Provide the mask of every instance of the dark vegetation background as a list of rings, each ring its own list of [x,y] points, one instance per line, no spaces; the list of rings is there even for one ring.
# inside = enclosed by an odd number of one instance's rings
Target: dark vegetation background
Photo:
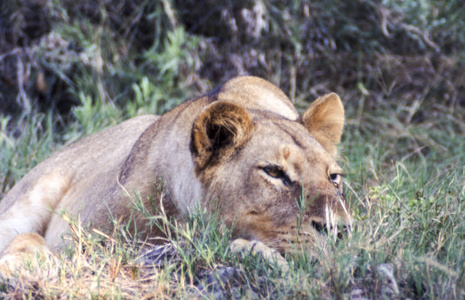
[[[283,1],[181,0],[0,0],[0,198],[31,168],[64,145],[135,115],[146,113],[162,113],[191,97],[204,93],[233,76],[244,74],[260,76],[280,86],[301,111],[317,97],[331,91],[337,92],[344,102],[347,116],[340,161],[346,173],[346,193],[356,224],[351,242],[336,244],[331,252],[322,254],[317,263],[310,263],[307,257],[291,260],[291,272],[286,277],[261,262],[241,264],[242,280],[248,284],[245,290],[264,298],[368,298],[453,299],[465,296],[465,106],[465,2],[457,0],[352,0]],[[174,283],[154,293],[160,297],[183,297],[205,279],[204,272],[213,272],[223,266],[239,266],[228,255],[227,237],[218,242],[216,229],[208,227],[192,232],[196,248],[159,282]],[[96,280],[109,283],[103,295],[136,298],[159,286],[150,282],[142,289],[132,287],[138,280],[127,280],[128,288],[122,288],[112,275],[106,279],[94,276],[104,260],[98,261],[76,276],[64,276],[50,291],[33,282],[23,294],[75,296],[84,299],[83,289],[70,293],[69,287],[79,286],[69,278],[83,278],[82,287]],[[102,296],[101,291],[88,288],[86,297]],[[106,259],[117,258],[119,254],[110,249]],[[386,294],[385,286],[390,286],[392,291]],[[0,284],[0,292],[9,290]],[[18,285],[12,285],[11,290],[18,291]],[[233,288],[224,295],[233,295]],[[45,282],[57,280],[50,277]]]
[[[9,0],[0,2],[0,114],[3,134],[14,139],[33,126],[38,141],[48,132],[52,146],[70,142],[104,127],[141,113],[162,113],[189,98],[206,92],[231,77],[242,74],[261,76],[280,86],[301,109],[318,96],[331,91],[337,92],[343,99],[348,115],[347,126],[353,125],[362,136],[393,129],[398,138],[411,141],[398,144],[397,150],[384,157],[385,162],[404,156],[410,151],[420,156],[438,142],[427,137],[409,137],[414,130],[418,134],[423,127],[442,131],[449,130],[464,136],[465,80],[465,6],[463,1],[328,0],[322,1],[296,1],[90,0],[79,1],[65,0]],[[3,174],[3,192],[38,161],[18,162],[3,157],[10,169]],[[450,120],[446,128],[437,121]]]
[[[108,0],[62,1],[32,0],[28,1],[8,0],[0,3],[0,113],[17,118],[23,114],[53,110],[56,116],[66,119],[71,109],[81,103],[79,93],[90,96],[94,101],[111,102],[121,107],[136,97],[131,86],[146,77],[161,93],[159,101],[165,103],[155,113],[161,113],[183,99],[204,92],[235,75],[251,74],[263,77],[276,83],[298,104],[312,100],[316,96],[329,91],[335,91],[342,95],[347,106],[369,111],[409,105],[421,99],[421,105],[412,116],[403,111],[408,121],[418,122],[435,116],[434,105],[440,105],[452,110],[465,107],[465,14],[463,1],[335,1],[270,1]]]

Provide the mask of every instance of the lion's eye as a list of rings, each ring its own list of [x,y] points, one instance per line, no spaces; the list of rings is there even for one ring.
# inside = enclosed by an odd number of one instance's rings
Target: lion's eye
[[[340,184],[341,180],[341,175],[336,173],[332,174],[330,174],[329,177],[330,181],[334,184],[333,185],[337,187]]]
[[[275,167],[265,167],[263,170],[270,176],[276,178],[277,178],[281,177],[282,171],[279,169]]]
[[[281,179],[286,186],[290,185],[291,183],[291,181],[288,175],[280,168],[276,166],[268,166],[263,168],[263,171],[269,175],[269,176],[277,179]]]

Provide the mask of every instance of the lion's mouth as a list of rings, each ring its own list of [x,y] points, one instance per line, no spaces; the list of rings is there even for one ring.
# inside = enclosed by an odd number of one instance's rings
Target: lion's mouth
[[[351,231],[351,226],[349,225],[338,225],[336,226],[324,224],[315,221],[311,221],[311,225],[315,231],[322,235],[326,236],[328,233],[332,232],[336,232],[337,234],[337,238],[340,239],[344,238],[344,237],[347,233]]]
[[[315,222],[316,221],[311,221],[311,225],[315,230],[317,232],[323,235],[327,234],[327,226],[326,226],[321,223]]]

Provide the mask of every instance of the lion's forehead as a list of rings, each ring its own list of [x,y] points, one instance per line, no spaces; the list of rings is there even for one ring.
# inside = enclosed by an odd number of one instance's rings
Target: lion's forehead
[[[275,122],[265,121],[258,124],[256,132],[251,141],[251,146],[248,151],[253,151],[256,160],[278,165],[298,176],[302,176],[309,171],[321,171],[331,165],[335,164],[334,160],[331,156],[313,137],[303,126],[296,122],[279,120],[279,122]]]
[[[320,153],[327,154],[320,149],[310,148],[302,148],[301,146],[294,144],[283,144],[277,149],[275,151],[274,155],[278,163],[288,174],[291,178],[298,181],[303,178],[306,178],[312,175],[319,175],[326,174],[330,165],[335,163],[329,155],[320,155]]]
[[[298,122],[287,120],[264,120],[256,124],[256,129],[253,138],[261,142],[263,147],[272,151],[286,158],[293,156],[293,155],[308,156],[308,159],[313,159],[315,156],[327,159],[331,159],[330,155],[316,139]],[[301,157],[302,160],[305,157]]]

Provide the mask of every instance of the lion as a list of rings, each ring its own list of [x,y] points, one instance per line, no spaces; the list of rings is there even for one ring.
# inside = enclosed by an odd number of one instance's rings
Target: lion
[[[144,239],[160,237],[164,234],[155,226],[149,226],[145,215],[133,209],[133,197],[136,193],[151,215],[160,214],[161,204],[168,217],[182,221],[199,206],[216,215],[232,230],[232,238],[248,242],[259,242],[284,254],[298,244],[314,245],[327,231],[342,226],[348,229],[353,221],[343,195],[342,170],[336,161],[337,145],[340,141],[345,119],[343,106],[339,97],[333,93],[317,98],[300,117],[293,104],[281,89],[266,80],[251,76],[240,76],[230,80],[211,92],[181,104],[162,116],[146,115],[136,117],[74,143],[37,165],[14,186],[0,203],[0,251],[3,257],[38,246],[57,250],[65,245],[64,235],[69,232],[69,224],[64,220],[62,211],[80,221],[82,225],[97,229],[101,232],[112,232],[116,220],[129,223],[128,230],[141,232]],[[162,194],[157,184],[161,179],[164,187]]]

